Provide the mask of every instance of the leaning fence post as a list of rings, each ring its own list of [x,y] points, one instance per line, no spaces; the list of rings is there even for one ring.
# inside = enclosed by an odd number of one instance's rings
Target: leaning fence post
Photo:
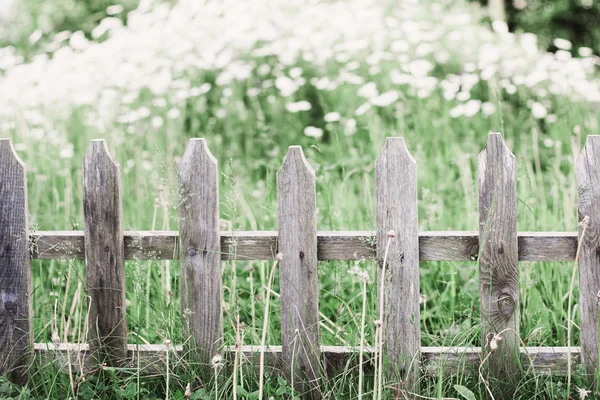
[[[516,175],[515,158],[503,141],[501,134],[490,132],[486,147],[480,154],[478,159],[480,259],[479,257],[482,354],[486,370],[497,385],[496,389],[508,396],[520,379],[519,366],[519,298]]]
[[[179,186],[180,255],[181,261],[180,282],[184,337],[186,344],[196,351],[200,362],[207,365],[220,349],[223,343],[222,288],[218,184],[218,162],[211,153],[205,139],[191,139],[179,164],[178,178]]]
[[[280,288],[282,344],[284,370],[288,379],[293,380],[295,388],[305,394],[304,398],[320,398],[320,377],[321,373],[317,261],[317,231],[315,174],[305,158],[301,146],[290,146],[282,166],[276,176],[279,219],[279,250],[283,255],[280,265]]]
[[[576,170],[579,198],[578,212],[580,245],[578,262],[579,268],[580,318],[580,338],[582,350],[582,357],[591,382],[598,371],[599,354],[598,356],[598,318],[600,295],[600,149],[600,136],[590,134],[587,138],[584,148],[576,161]]]
[[[93,140],[83,163],[83,179],[85,232],[86,288],[89,297],[88,336],[91,351],[96,361],[116,366],[123,362],[127,357],[126,307],[125,300],[124,241],[123,237],[120,166],[111,156],[104,140]]]
[[[381,154],[376,160],[375,168],[378,278],[378,298],[381,291],[381,276],[384,258],[387,260],[385,268],[383,313],[384,343],[387,353],[388,362],[386,375],[391,382],[402,382],[400,389],[410,394],[418,392],[420,365],[420,297],[417,188],[416,163],[406,147],[404,139],[399,137],[388,137]]]
[[[30,364],[33,345],[32,324],[31,277],[29,254],[27,195],[27,186],[25,165],[15,153],[10,139],[0,139],[0,299],[0,325],[2,329],[0,333],[0,374],[5,375],[13,382],[23,384],[27,381],[28,369]]]

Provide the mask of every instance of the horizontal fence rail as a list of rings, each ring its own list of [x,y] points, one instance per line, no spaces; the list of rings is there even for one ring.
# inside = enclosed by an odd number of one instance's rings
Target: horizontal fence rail
[[[431,231],[419,233],[419,261],[477,261],[479,253],[479,233],[468,231]],[[578,243],[578,234],[574,232],[519,232],[517,236],[519,261],[574,261]],[[372,260],[376,258],[374,243],[377,233],[368,231],[318,231],[317,236],[317,258],[322,261],[337,260]],[[278,231],[237,231],[220,233],[221,247],[221,260],[274,260],[278,251]],[[178,260],[179,246],[179,233],[175,231],[124,231],[125,260]],[[85,236],[83,231],[31,231],[30,236],[30,251],[32,259],[85,259]]]
[[[160,372],[167,354],[209,364],[216,351],[231,359],[236,350],[223,343],[223,286],[220,262],[228,260],[275,260],[280,263],[281,346],[241,346],[241,354],[256,365],[265,354],[269,371],[285,372],[305,398],[321,398],[321,377],[341,369],[361,367],[398,384],[410,396],[419,392],[419,377],[462,372],[479,373],[494,392],[510,399],[522,373],[567,375],[577,363],[584,366],[591,384],[598,369],[598,300],[600,296],[600,136],[589,136],[577,163],[579,232],[517,232],[515,158],[498,133],[490,133],[487,146],[478,157],[479,231],[418,232],[416,164],[402,138],[389,138],[375,163],[376,231],[317,231],[315,174],[299,146],[291,146],[277,177],[279,231],[223,232],[219,226],[218,164],[204,139],[191,139],[179,165],[179,231],[123,231],[120,168],[103,140],[93,140],[83,164],[85,229],[81,231],[29,231],[27,223],[27,185],[24,163],[18,158],[9,139],[0,140],[0,316],[0,372],[16,382],[26,382],[33,356],[57,360],[85,369],[97,367],[98,363],[125,368],[143,366],[144,372]],[[453,261],[478,262],[479,270],[481,325],[480,347],[420,347],[419,261]],[[580,346],[554,347],[522,347],[519,338],[519,261],[576,261],[579,270]],[[378,316],[375,342],[364,348],[321,345],[317,268],[319,260],[375,260],[378,267],[377,292]],[[185,345],[133,345],[126,342],[125,260],[180,260],[181,296]],[[30,259],[86,259],[86,292],[89,304],[87,343],[33,344]]]

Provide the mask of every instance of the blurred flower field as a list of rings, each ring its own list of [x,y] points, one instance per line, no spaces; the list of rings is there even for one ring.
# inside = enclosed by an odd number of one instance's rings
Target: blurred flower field
[[[177,192],[176,165],[190,137],[205,137],[221,168],[221,214],[224,230],[277,230],[275,176],[289,145],[301,145],[316,175],[319,230],[374,230],[374,164],[387,136],[404,136],[418,167],[419,230],[478,230],[476,155],[484,148],[489,130],[501,131],[517,159],[519,231],[576,231],[577,193],[573,164],[587,135],[598,134],[600,98],[599,60],[587,47],[572,51],[570,42],[556,37],[556,53],[540,52],[534,34],[515,35],[499,20],[488,26],[479,22],[484,11],[458,0],[434,2],[348,1],[182,1],[172,4],[142,0],[123,25],[118,6],[92,30],[90,39],[82,32],[59,32],[39,53],[25,60],[23,48],[0,47],[0,133],[11,139],[28,168],[30,227],[41,230],[83,229],[81,163],[92,138],[104,138],[122,168],[125,230],[177,230]],[[479,346],[479,289],[476,263],[421,263],[422,344],[428,346]],[[177,262],[127,262],[129,343],[182,341]],[[83,261],[33,261],[36,341],[82,341],[85,304]],[[521,263],[521,337],[526,346],[566,346],[567,297],[571,263]],[[361,306],[361,274],[368,273],[374,286],[375,265],[371,261],[320,263],[320,296],[324,345],[358,345]],[[244,344],[258,344],[261,337],[268,262],[224,263],[226,344],[234,344],[236,314],[245,325]],[[184,367],[170,378],[168,390],[162,377],[139,381],[135,375],[120,378],[111,387],[91,378],[77,396],[92,399],[94,391],[123,397],[132,383],[138,398],[183,398],[188,382],[195,398],[230,398],[231,377],[216,391],[199,383],[192,367]],[[423,379],[423,394],[434,397],[460,397],[453,385],[466,385],[479,396],[486,390],[475,377],[443,376]],[[521,398],[550,398],[567,396],[562,378],[540,377],[522,381]],[[75,397],[69,378],[46,367],[39,371],[56,384],[31,383],[32,397]],[[326,381],[325,390],[342,398],[357,398],[356,380],[351,373]],[[272,298],[268,341],[279,344],[278,298]],[[366,342],[372,343],[376,302],[374,289],[368,303]],[[288,393],[286,383],[269,376],[267,394]],[[250,371],[241,387],[250,394],[258,386]],[[33,31],[29,42],[35,44],[42,34]]]

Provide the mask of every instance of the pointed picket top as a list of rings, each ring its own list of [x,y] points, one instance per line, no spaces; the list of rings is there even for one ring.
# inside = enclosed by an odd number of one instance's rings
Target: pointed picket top
[[[27,186],[25,165],[16,153],[10,139],[0,139],[0,209],[0,241],[3,249],[0,253],[0,299],[0,324],[3,328],[0,334],[0,374],[8,376],[11,381],[21,384],[26,384],[33,347],[32,320],[31,276],[29,254],[29,240],[27,214]]]
[[[596,165],[600,160],[597,153],[597,149],[600,149],[600,135],[588,135],[585,143],[583,148],[581,152],[578,156],[576,160],[576,167],[580,169],[587,168],[587,165]]]
[[[376,160],[376,165],[386,161],[386,159],[391,158],[399,160],[407,159],[408,161],[416,166],[416,161],[408,149],[406,145],[405,141],[403,137],[387,137],[383,148],[379,156]]]
[[[218,160],[214,157],[209,148],[206,139],[202,138],[190,138],[185,151],[179,163],[180,166],[185,163],[189,163],[190,159],[196,158],[198,160],[204,160],[206,156],[206,162],[203,161],[205,168],[207,165],[205,164],[212,164],[216,167],[218,167]]]
[[[288,151],[282,164],[281,168],[278,170],[277,175],[284,175],[285,171],[296,170],[299,172],[304,172],[315,178],[315,171],[310,165],[308,161],[305,157],[304,153],[301,146],[289,146]]]
[[[416,393],[419,387],[420,355],[420,303],[417,183],[417,163],[408,150],[403,137],[388,137],[380,156],[375,161],[375,177],[378,269],[377,290],[378,298],[383,310],[384,333],[382,338],[387,356],[386,375],[390,381],[397,382],[402,379],[402,387],[409,392]],[[381,297],[381,275],[385,257],[385,267],[383,299]]]
[[[0,162],[9,162],[17,165],[25,171],[25,164],[15,151],[14,147],[10,138],[0,138],[0,156],[1,154]]]
[[[516,167],[515,156],[506,145],[500,133],[490,132],[487,144],[478,158],[479,216],[480,253],[479,266],[481,317],[481,342],[485,352],[489,351],[488,343],[495,334],[502,332],[502,340],[498,342],[498,350],[490,354],[486,369],[492,379],[492,386],[508,398],[512,396],[515,385],[519,378],[519,291],[517,223]]]
[[[576,171],[579,201],[578,208],[579,236],[581,241],[578,260],[579,268],[580,298],[580,338],[582,349],[582,357],[591,382],[599,363],[598,350],[599,333],[598,328],[598,295],[600,291],[600,261],[598,257],[600,238],[600,186],[600,135],[590,135],[576,161]]]
[[[479,177],[485,177],[485,168],[487,164],[486,159],[493,156],[493,154],[502,154],[502,157],[508,160],[512,160],[513,165],[516,159],[515,156],[506,144],[500,132],[496,132],[490,131],[488,135],[488,140],[484,149],[480,152],[478,156],[479,170]]]
[[[223,334],[221,261],[219,196],[219,181],[218,162],[209,149],[207,142],[204,138],[194,138],[189,140],[188,146],[178,165],[180,250],[180,283],[182,312],[185,317],[183,320],[184,342],[194,350],[186,352],[193,358],[198,356],[200,363],[209,364],[215,353],[220,352],[223,341]]]

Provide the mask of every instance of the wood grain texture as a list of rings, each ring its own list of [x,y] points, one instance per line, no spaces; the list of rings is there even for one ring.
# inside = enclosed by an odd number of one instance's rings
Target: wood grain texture
[[[93,140],[83,163],[84,218],[85,222],[86,288],[89,303],[88,326],[88,340],[92,348],[92,352],[98,362],[105,362],[109,365],[118,366],[126,357],[126,295],[124,261],[124,244],[122,222],[122,212],[120,166],[111,156],[104,140]]]
[[[194,345],[200,362],[209,364],[215,353],[220,351],[223,341],[221,252],[220,243],[218,182],[219,184],[218,163],[211,153],[205,139],[190,139],[188,146],[179,164],[179,212],[181,243],[181,277],[180,282],[184,337],[194,339],[189,343]]]
[[[397,382],[402,379],[404,389],[413,393],[418,393],[420,334],[420,299],[417,188],[416,163],[406,148],[403,138],[387,138],[381,154],[377,159],[375,165],[377,243],[378,276],[381,274],[385,255],[387,249],[387,263],[385,267],[384,300],[384,341],[388,359],[387,376]],[[393,229],[397,237],[392,237],[387,233]],[[378,277],[378,296],[381,292],[379,276]]]
[[[13,382],[23,384],[27,381],[28,371],[33,342],[32,327],[31,275],[29,253],[26,170],[24,164],[17,155],[9,139],[0,139],[0,146],[0,374],[7,376]]]
[[[282,338],[284,369],[287,377],[294,382],[297,390],[304,394],[303,398],[321,398],[320,383],[321,372],[319,348],[320,344],[317,261],[317,230],[315,174],[305,158],[300,146],[291,146],[276,177],[279,221],[279,251],[284,255],[280,263],[280,293]]]
[[[476,261],[479,253],[479,233],[468,231],[430,231],[419,233],[419,261]],[[376,255],[375,244],[376,232],[364,231],[317,231],[317,258],[322,261],[333,260],[351,260],[374,259]],[[577,232],[522,232],[518,234],[519,261],[574,261],[577,247]],[[274,260],[277,253],[277,231],[239,231],[234,233],[221,231],[221,260]],[[179,233],[175,231],[125,231],[124,236],[126,260],[172,260],[179,258]],[[30,235],[31,259],[84,259],[84,231],[32,231]]]
[[[451,375],[469,375],[477,379],[477,372],[481,359],[481,349],[470,347],[421,347],[421,362],[427,376],[436,377],[442,372],[444,377]],[[524,371],[530,375],[563,376],[567,375],[567,347],[521,347],[519,351]],[[184,346],[179,345],[168,347],[163,344],[129,344],[127,360],[130,367],[140,366],[141,375],[162,373],[166,372],[166,351],[171,351],[171,362],[184,355]],[[44,360],[53,360],[67,370],[70,357],[71,367],[78,371],[81,365],[85,371],[97,366],[89,358],[89,346],[85,344],[62,343],[57,346],[53,343],[35,343],[35,355]],[[358,362],[358,348],[342,346],[321,346],[320,350],[325,363],[332,368],[328,371],[332,374],[343,372],[356,366]],[[265,352],[268,371],[272,373],[280,373],[282,368],[282,346],[267,346]],[[242,346],[240,351],[243,355],[245,365],[255,365],[258,369],[261,346]],[[371,373],[373,348],[367,346],[364,350],[365,356],[365,373]],[[573,346],[570,350],[574,367],[580,364],[580,348]],[[224,359],[232,363],[234,350],[232,346],[224,349]]]
[[[598,367],[598,318],[600,295],[600,157],[600,136],[590,135],[587,139],[584,147],[576,162],[576,172],[578,187],[579,205],[578,203],[579,233],[582,240],[578,262],[579,270],[580,316],[580,340],[582,348],[582,357],[591,382]],[[582,238],[584,226],[581,221],[587,216],[589,220]]]
[[[496,334],[502,332],[502,339],[498,343],[498,349],[489,356],[487,369],[493,387],[505,396],[509,396],[511,391],[515,389],[514,383],[520,380],[518,351],[519,315],[519,289],[517,223],[517,205],[515,157],[506,146],[500,133],[490,133],[486,147],[480,154],[478,159],[479,169],[479,212],[481,253],[479,262],[481,318],[481,331],[483,347]],[[487,357],[488,346],[485,353]]]

